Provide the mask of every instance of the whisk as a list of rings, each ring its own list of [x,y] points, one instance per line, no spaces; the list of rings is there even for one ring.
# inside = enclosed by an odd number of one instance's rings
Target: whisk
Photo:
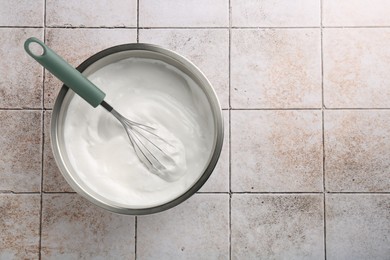
[[[31,37],[25,41],[24,48],[28,54],[80,96],[92,106],[96,107],[100,105],[117,118],[124,128],[139,160],[153,173],[167,181],[174,181],[173,176],[169,174],[169,167],[175,166],[174,160],[156,144],[164,143],[169,146],[173,146],[155,133],[156,129],[150,126],[135,122],[124,117],[110,105],[104,101],[106,94],[101,90],[47,46],[35,37]]]

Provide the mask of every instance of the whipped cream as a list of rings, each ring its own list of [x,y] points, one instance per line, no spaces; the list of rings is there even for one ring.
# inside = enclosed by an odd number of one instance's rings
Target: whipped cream
[[[146,208],[164,204],[182,195],[200,178],[208,164],[214,140],[214,125],[212,111],[205,95],[198,85],[189,77],[174,67],[161,61],[138,58],[129,58],[108,65],[91,74],[88,78],[106,93],[105,101],[113,106],[117,111],[130,120],[153,127],[158,135],[167,141],[170,145],[162,143],[157,144],[173,159],[174,164],[167,168],[168,179],[162,178],[155,174],[150,172],[138,158],[123,127],[118,120],[101,106],[94,108],[75,94],[70,103],[64,119],[64,142],[68,157],[73,167],[83,182],[83,186],[98,194],[115,205],[133,208]]]

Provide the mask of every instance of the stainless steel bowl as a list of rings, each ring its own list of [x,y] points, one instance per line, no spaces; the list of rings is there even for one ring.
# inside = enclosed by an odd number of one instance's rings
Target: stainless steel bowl
[[[125,44],[112,47],[104,50],[94,55],[81,64],[77,69],[85,75],[88,76],[106,65],[131,57],[146,58],[160,60],[177,68],[186,74],[198,84],[205,94],[209,102],[213,114],[214,124],[214,141],[210,157],[203,173],[199,179],[183,194],[179,197],[167,203],[158,206],[147,208],[137,209],[118,206],[113,204],[97,193],[82,186],[80,177],[73,168],[68,158],[64,143],[63,132],[63,125],[66,112],[71,99],[74,95],[73,91],[69,91],[68,87],[64,85],[60,91],[55,103],[53,110],[51,124],[51,141],[54,157],[59,168],[62,174],[73,189],[78,193],[96,205],[110,211],[122,214],[137,215],[151,214],[163,211],[175,206],[186,200],[202,187],[211,174],[217,163],[222,148],[223,140],[223,122],[222,111],[216,95],[210,83],[199,69],[191,62],[177,53],[155,45],[145,44]]]

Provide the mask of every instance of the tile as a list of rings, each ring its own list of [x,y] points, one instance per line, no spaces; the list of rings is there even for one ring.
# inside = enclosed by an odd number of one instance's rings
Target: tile
[[[341,1],[337,0],[323,0],[323,25],[328,26],[386,26],[390,25],[390,18],[388,14],[390,6],[390,2],[386,0],[345,0]]]
[[[320,29],[313,29],[232,29],[231,50],[231,100],[233,108],[321,108],[321,63],[320,40]]]
[[[127,43],[136,42],[136,29],[67,29],[50,28],[46,30],[46,44],[50,47],[72,65],[76,67],[92,55],[106,48],[121,44]],[[46,72],[44,91],[45,107],[48,108],[52,108],[58,92],[62,86],[61,82],[48,72]]]
[[[220,157],[216,167],[210,177],[204,185],[200,190],[200,192],[229,192],[229,113],[228,109],[223,111],[224,123],[224,136],[223,145]]]
[[[389,259],[390,251],[390,194],[383,195],[375,194],[352,194],[327,194],[326,199],[326,250],[328,259]]]
[[[44,10],[44,0],[16,0],[12,1],[8,0],[0,0],[0,7],[1,5],[0,14],[0,26],[43,26]]]
[[[40,191],[41,173],[41,148],[42,146],[41,111],[26,111],[0,110],[0,152],[1,156],[0,163],[0,190],[19,192],[35,192]]]
[[[323,224],[323,195],[270,195],[248,194],[233,194],[231,204],[231,241],[232,259],[324,259]]]
[[[229,108],[229,34],[227,29],[154,29],[152,30],[140,30],[140,42],[145,42],[160,45],[177,52],[190,60],[202,70],[210,81],[215,89],[222,107],[225,108]]]
[[[38,259],[39,255],[39,242],[40,208],[40,194],[0,194],[0,259]]]
[[[46,1],[46,25],[49,26],[84,27],[133,27],[137,26],[137,0],[118,0],[114,1],[104,0],[97,1],[89,0],[80,1],[76,0],[69,0],[65,1],[59,0]]]
[[[48,192],[72,192],[74,191],[68,184],[58,168],[53,155],[50,140],[50,124],[52,113],[51,109],[44,112],[44,139],[43,162],[43,191]]]
[[[390,167],[390,142],[387,140],[390,135],[390,111],[384,110],[326,110],[324,120],[325,142],[325,173],[326,187],[327,191],[342,192],[379,192],[390,191],[390,173],[388,170]]]
[[[0,108],[40,108],[42,105],[42,81],[43,70],[41,66],[25,52],[23,45],[26,39],[33,36],[43,40],[43,28],[0,28],[0,58]]]
[[[139,23],[141,27],[209,27],[207,26],[216,27],[229,27],[229,0],[216,0],[212,1],[202,0],[185,0],[187,1],[175,0],[155,1],[153,0],[143,0],[139,2]]]
[[[322,158],[322,140],[321,111],[276,111],[232,110],[231,115],[231,166],[232,190],[236,192],[319,192],[323,191]]]
[[[137,219],[137,259],[209,259],[229,259],[229,194],[196,194],[182,204],[162,213],[146,216],[139,216]]]
[[[293,1],[289,0],[274,0],[268,1],[248,0],[244,1],[236,0],[232,0],[231,4],[232,16],[232,26],[238,26],[248,27],[252,26],[267,27],[291,27],[320,26],[320,0],[297,0]]]
[[[390,90],[388,86],[390,83],[390,75],[388,72],[390,68],[390,49],[388,48],[390,41],[390,28],[340,29],[332,28],[334,29],[324,29],[323,35],[324,63],[324,99],[326,107],[335,108],[369,108],[390,107]]]
[[[115,214],[99,208],[77,194],[43,194],[42,241],[41,251],[42,259],[135,259],[135,221],[134,217],[123,215]]]

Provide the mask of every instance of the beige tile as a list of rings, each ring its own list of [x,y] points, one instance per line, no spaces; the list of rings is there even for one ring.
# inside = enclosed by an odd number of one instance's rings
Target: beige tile
[[[229,255],[229,195],[225,194],[196,194],[186,202],[172,209],[158,214],[146,216],[141,216],[137,218],[137,259],[228,259]]]
[[[326,26],[386,26],[390,25],[390,18],[389,14],[390,6],[390,2],[386,0],[323,0],[323,24]]]
[[[210,177],[204,185],[200,190],[200,192],[229,192],[229,113],[228,109],[223,111],[224,123],[224,138],[223,145],[220,157],[215,169]]]
[[[297,0],[293,1],[289,0],[274,0],[268,1],[248,0],[244,1],[238,0],[232,0],[231,4],[232,8],[232,26],[245,26],[274,27],[289,27],[320,26],[320,0]]]
[[[89,202],[76,194],[43,194],[42,242],[41,251],[42,259],[135,259],[135,238],[134,217],[115,214],[99,208]]]
[[[76,67],[82,63],[85,60],[94,54],[106,48],[121,44],[127,43],[136,42],[136,29],[64,29],[50,28],[46,30],[46,41],[48,46],[50,47],[72,65]],[[56,96],[62,85],[62,83],[46,70],[45,85],[45,107],[49,109],[53,107]]]
[[[369,108],[390,107],[390,90],[389,86],[390,82],[390,50],[388,47],[390,43],[390,28],[373,28],[359,29],[355,28],[353,29],[325,29],[323,33],[324,37],[324,99],[326,107]]]
[[[212,1],[202,0],[188,0],[184,1],[178,0],[167,0],[163,1],[147,0],[139,1],[139,22],[141,27],[203,27],[207,26],[220,27],[229,25],[229,0],[216,0]]]
[[[60,26],[83,27],[135,27],[137,24],[137,0],[118,0],[114,1],[104,0],[97,1],[91,0],[82,0],[84,1],[72,0],[63,1],[61,0],[52,0],[46,2],[46,24],[49,26]]]
[[[39,255],[39,242],[40,208],[40,194],[0,194],[0,255],[0,259],[38,259]]]
[[[14,1],[6,0],[0,0],[0,26],[43,26],[44,10],[44,0],[12,0]]]
[[[50,140],[50,124],[52,113],[51,109],[44,112],[44,140],[43,163],[43,191],[48,192],[73,192],[73,190],[68,184],[62,175],[57,165],[53,156]]]
[[[27,29],[17,28],[0,28],[0,81],[0,108],[19,108],[23,107],[34,108],[38,108],[42,106],[42,77],[43,71],[42,67],[25,52],[23,45],[26,39],[33,36],[38,38],[43,39],[43,28],[31,28]]]
[[[231,100],[233,108],[321,108],[321,66],[320,43],[320,29],[315,29],[237,29],[232,31],[231,70]]]
[[[390,135],[390,111],[382,110],[343,110],[325,111],[325,119],[324,123],[325,135],[325,159],[326,189],[330,191],[373,192],[390,191],[390,173],[388,169],[390,168],[390,142],[387,140]]]
[[[42,144],[41,121],[41,111],[20,111],[4,110],[0,112],[0,151],[1,157],[0,162],[0,190],[4,190],[18,192],[26,191],[33,192],[40,191],[41,173],[41,148]]]
[[[232,190],[238,192],[322,192],[322,146],[321,111],[257,111],[233,110],[231,114],[231,166]]]
[[[388,259],[390,254],[390,194],[383,195],[373,194],[359,195],[355,194],[351,195],[345,194],[327,194],[326,199],[326,250],[328,259]]]
[[[231,239],[232,259],[324,259],[323,226],[323,195],[275,195],[233,194],[231,204]]]
[[[222,29],[156,29],[152,30],[140,30],[140,42],[146,42],[161,45],[178,53],[185,56],[197,65],[205,74],[212,84],[216,91],[219,99],[223,108],[228,108],[229,106],[229,48],[228,44],[229,40],[228,30]]]

